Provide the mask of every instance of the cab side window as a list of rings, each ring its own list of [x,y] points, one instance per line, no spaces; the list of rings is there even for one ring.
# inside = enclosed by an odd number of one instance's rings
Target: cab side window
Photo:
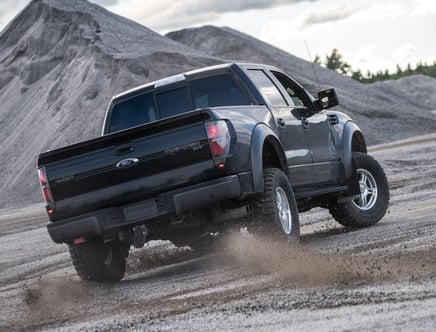
[[[274,106],[288,106],[286,101],[276,86],[271,80],[265,73],[264,71],[260,70],[251,70],[251,69],[247,71],[249,76],[258,88],[264,98],[268,101]]]
[[[311,109],[312,105],[310,102],[301,90],[294,82],[284,75],[280,73],[276,72],[272,72],[273,74],[282,85],[288,94],[292,101],[294,105],[294,106],[301,107],[306,107],[310,109]]]
[[[229,74],[223,74],[221,75],[217,75],[200,79],[193,80],[190,84],[191,92],[194,108],[225,106],[250,105],[251,103],[249,99],[235,81]]]

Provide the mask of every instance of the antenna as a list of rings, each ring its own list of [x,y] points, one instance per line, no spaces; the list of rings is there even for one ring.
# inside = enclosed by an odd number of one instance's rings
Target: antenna
[[[312,60],[311,54],[307,43],[305,39],[304,41],[309,58],[310,61],[312,66],[313,71],[318,87],[319,91],[321,89],[319,80],[315,70],[314,62]]]

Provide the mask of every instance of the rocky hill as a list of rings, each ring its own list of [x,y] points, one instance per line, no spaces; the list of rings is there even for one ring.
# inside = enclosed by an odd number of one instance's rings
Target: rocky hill
[[[192,69],[218,63],[218,60],[168,39],[140,25],[111,13],[100,7],[83,0],[37,0],[32,2],[0,33],[0,133],[2,166],[0,170],[0,208],[41,199],[36,176],[36,157],[39,152],[94,137],[99,135],[105,111],[111,96],[124,90],[165,76]]]
[[[108,102],[113,95],[129,88],[173,74],[230,60],[261,62],[276,65],[286,70],[314,91],[317,86],[310,63],[300,59],[251,37],[227,28],[206,27],[175,32],[164,37],[136,23],[116,15],[84,0],[33,0],[0,34],[0,155],[2,159],[0,193],[0,209],[41,201],[36,174],[36,158],[39,152],[98,136]],[[358,120],[368,135],[368,141],[373,144],[435,131],[435,117],[431,112],[434,99],[421,100],[422,95],[408,94],[407,87],[410,83],[397,86],[393,83],[365,86],[321,67],[316,67],[321,86],[333,86],[337,88],[343,105],[341,109],[348,113]]]

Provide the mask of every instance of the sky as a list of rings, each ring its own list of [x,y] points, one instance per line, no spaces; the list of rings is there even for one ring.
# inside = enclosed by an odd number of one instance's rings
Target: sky
[[[393,73],[398,65],[404,69],[409,62],[413,67],[417,62],[432,63],[436,60],[436,0],[236,0],[230,1],[214,0],[92,0],[96,3],[115,13],[133,20],[161,34],[189,27],[197,27],[205,25],[227,26],[272,44],[296,56],[309,60],[319,55],[322,59],[336,47],[354,70],[360,69],[363,73],[387,69]],[[28,0],[0,0],[0,30],[31,1]]]

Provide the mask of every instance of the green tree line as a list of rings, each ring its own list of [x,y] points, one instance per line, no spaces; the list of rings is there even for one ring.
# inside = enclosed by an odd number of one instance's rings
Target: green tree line
[[[333,49],[330,54],[327,54],[324,59],[317,55],[315,56],[314,62],[326,67],[339,73],[350,77],[362,83],[372,83],[377,81],[392,80],[404,77],[418,74],[427,75],[436,78],[436,60],[431,64],[420,62],[413,67],[410,63],[403,69],[397,64],[396,72],[391,73],[387,70],[380,70],[374,73],[369,71],[365,73],[358,69],[354,71],[351,67],[344,59],[337,49]]]

